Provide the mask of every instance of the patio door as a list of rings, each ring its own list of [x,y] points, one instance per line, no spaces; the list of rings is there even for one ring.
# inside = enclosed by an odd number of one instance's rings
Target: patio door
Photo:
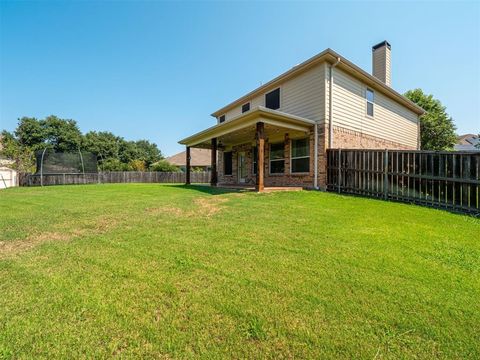
[[[246,163],[246,159],[245,152],[239,152],[238,155],[238,182],[241,183],[245,183],[246,181],[247,172]]]

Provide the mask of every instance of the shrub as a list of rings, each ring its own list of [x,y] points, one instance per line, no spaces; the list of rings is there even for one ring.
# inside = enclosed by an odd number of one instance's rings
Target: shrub
[[[168,172],[179,172],[181,171],[179,167],[171,164],[167,161],[165,160],[161,160],[151,165],[150,168],[151,171]]]
[[[129,167],[134,171],[145,171],[146,169],[146,165],[145,161],[136,159],[129,162]]]

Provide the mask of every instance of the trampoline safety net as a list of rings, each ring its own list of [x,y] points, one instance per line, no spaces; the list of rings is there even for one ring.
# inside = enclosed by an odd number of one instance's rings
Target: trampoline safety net
[[[97,173],[97,156],[90,152],[79,151],[75,152],[57,152],[48,149],[35,152],[36,162],[36,174],[51,174],[70,173],[74,174],[85,173]]]

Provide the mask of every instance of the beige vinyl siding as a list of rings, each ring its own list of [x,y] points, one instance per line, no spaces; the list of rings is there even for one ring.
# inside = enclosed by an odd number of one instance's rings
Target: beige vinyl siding
[[[325,62],[286,82],[281,88],[281,104],[280,111],[316,121],[320,121],[324,119],[325,108],[323,100],[325,95],[324,74]]]
[[[226,116],[226,121],[228,121],[237,116],[242,114],[242,105],[250,102],[250,109],[252,109],[259,106],[264,106],[264,97],[262,96],[258,96],[248,101],[247,101],[229,111],[225,114]]]
[[[289,80],[286,81],[280,85],[280,106],[279,111],[317,121],[322,121],[325,117],[325,104],[324,100],[325,96],[325,72],[326,64],[322,63]],[[258,106],[265,106],[265,93],[250,100],[250,108],[252,109]],[[244,103],[234,108],[226,113],[226,122],[241,114],[241,106],[249,101],[245,101]],[[267,93],[275,88],[265,92]]]
[[[360,132],[413,147],[417,147],[417,115],[414,113],[373,88],[375,95],[374,116],[373,118],[366,115],[366,102],[365,97],[367,86],[358,80],[339,69],[335,67],[334,72],[333,107],[333,125]],[[327,90],[329,85],[329,79],[328,72],[326,72],[327,76],[326,84]],[[328,115],[328,105],[326,114]]]

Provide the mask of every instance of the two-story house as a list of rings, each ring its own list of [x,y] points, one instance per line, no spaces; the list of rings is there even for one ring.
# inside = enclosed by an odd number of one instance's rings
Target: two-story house
[[[331,49],[326,50],[298,65],[265,84],[211,114],[217,119],[217,124],[180,141],[186,148],[187,166],[191,148],[212,148],[212,185],[255,185],[260,192],[266,186],[299,186],[309,188],[321,188],[326,186],[326,152],[328,148],[419,149],[419,116],[423,114],[424,110],[391,88],[391,45],[386,41],[372,47],[372,76]],[[187,170],[187,184],[189,179]]]

